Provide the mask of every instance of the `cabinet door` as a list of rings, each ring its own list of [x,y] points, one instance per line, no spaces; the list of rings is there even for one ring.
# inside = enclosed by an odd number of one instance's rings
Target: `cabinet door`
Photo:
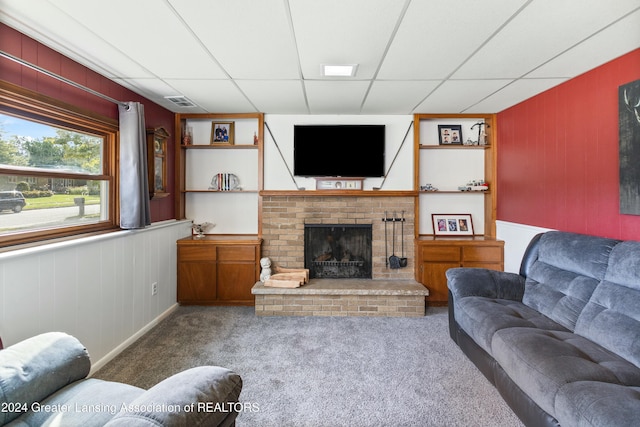
[[[461,266],[461,247],[458,245],[441,245],[422,245],[420,250],[421,268],[421,283],[429,289],[428,303],[435,305],[445,305],[448,300],[448,292],[446,276],[445,274],[448,269]]]
[[[221,301],[244,303],[253,302],[253,296],[251,290],[257,281],[255,277],[255,264],[251,264],[239,262],[219,262],[217,272],[218,294],[218,299]]]
[[[425,262],[422,263],[422,268],[421,283],[425,285],[429,291],[429,295],[426,300],[430,303],[437,303],[435,305],[446,304],[448,300],[448,292],[446,276],[445,274],[448,269],[453,268],[460,267],[460,262]]]
[[[216,300],[217,296],[216,287],[216,266],[215,262],[193,262],[186,261],[178,263],[178,283],[177,296],[179,302],[194,303],[210,302]]]

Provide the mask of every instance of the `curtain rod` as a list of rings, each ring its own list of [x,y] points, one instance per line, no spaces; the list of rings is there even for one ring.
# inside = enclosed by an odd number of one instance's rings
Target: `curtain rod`
[[[0,56],[11,60],[36,71],[63,82],[74,87],[116,104],[123,106],[128,108],[128,104],[110,97],[73,81],[49,71],[36,65],[10,54],[4,51],[0,50]]]

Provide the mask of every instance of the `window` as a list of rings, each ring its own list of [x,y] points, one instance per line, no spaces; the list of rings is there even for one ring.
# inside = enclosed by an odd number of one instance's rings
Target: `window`
[[[84,112],[67,105],[6,83],[0,83],[0,246],[5,246],[116,228],[116,179],[115,160],[118,126],[115,120]]]

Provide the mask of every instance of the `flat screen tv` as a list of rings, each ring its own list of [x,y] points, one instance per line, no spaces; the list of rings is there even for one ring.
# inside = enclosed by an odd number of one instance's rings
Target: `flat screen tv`
[[[294,125],[294,175],[309,177],[383,177],[385,173],[385,125]]]

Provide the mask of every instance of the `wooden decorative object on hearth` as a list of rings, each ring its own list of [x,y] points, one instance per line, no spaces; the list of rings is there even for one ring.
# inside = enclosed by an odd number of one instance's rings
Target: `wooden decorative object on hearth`
[[[296,269],[290,268],[274,267],[273,269],[274,273],[264,282],[264,286],[270,287],[293,288],[299,287],[309,282],[309,269]]]

